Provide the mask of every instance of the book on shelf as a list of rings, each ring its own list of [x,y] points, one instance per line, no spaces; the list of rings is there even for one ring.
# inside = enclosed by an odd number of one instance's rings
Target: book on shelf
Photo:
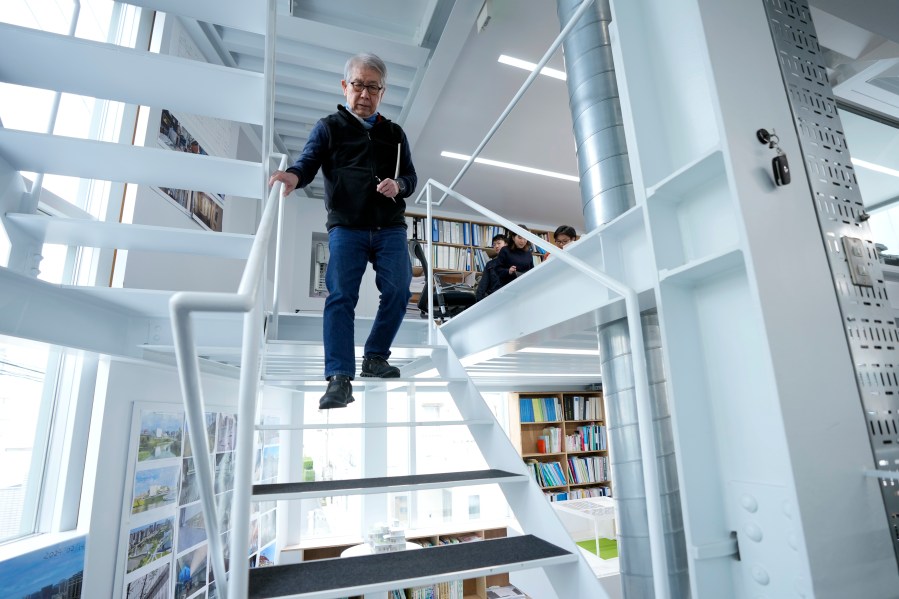
[[[552,502],[559,501],[568,501],[570,493],[566,491],[560,491],[562,492],[554,491],[544,491],[544,495]]]
[[[601,401],[599,397],[593,396],[566,396],[563,400],[563,408],[566,420],[601,420]]]
[[[566,485],[566,478],[561,463],[557,461],[551,462],[541,462],[535,459],[531,459],[526,461],[528,467],[530,472],[540,487],[554,487]]]
[[[520,414],[520,418],[521,422],[560,422],[562,417],[561,405],[558,398],[546,397],[544,398],[519,398]]]
[[[540,453],[560,453],[562,450],[562,441],[561,443],[562,431],[560,427],[544,427],[542,430],[542,435],[538,436],[538,440],[542,439],[544,442],[545,451]]]
[[[612,493],[610,488],[605,486],[594,487],[575,489],[571,489],[568,493],[567,499],[572,500],[593,497],[611,497]]]
[[[577,427],[574,433],[565,437],[565,445],[566,451],[601,451],[607,449],[606,431],[606,427],[602,425],[588,425]]]
[[[405,599],[463,599],[463,580],[454,580],[426,586],[409,589],[405,590],[405,595],[399,595]]]
[[[589,456],[585,457],[569,457],[568,462],[571,484],[582,484],[598,482],[607,482],[609,473],[608,468],[608,458],[605,456]]]

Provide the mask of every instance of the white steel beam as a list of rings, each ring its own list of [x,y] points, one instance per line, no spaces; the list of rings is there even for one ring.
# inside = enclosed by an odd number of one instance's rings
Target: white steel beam
[[[158,54],[6,24],[0,24],[0,56],[4,56],[0,76],[4,82],[129,103],[163,108],[258,125],[263,122],[263,79],[261,74],[168,55]],[[205,93],[172,93],[172,87],[189,85]],[[22,51],[23,48],[34,48],[40,51]]]
[[[260,163],[197,155],[190,153],[26,132],[0,128],[0,153],[16,170],[167,187],[177,189],[200,190],[252,198],[261,198],[263,176]]]
[[[264,35],[266,27],[266,12],[262,10],[261,3],[243,0],[192,0],[188,2],[181,0],[127,0],[128,4],[194,19],[215,24]]]
[[[92,220],[54,217],[33,214],[6,214],[7,221],[24,233],[42,243],[52,243],[61,245],[206,255],[237,259],[246,259],[253,239],[251,235],[185,229],[176,229],[169,227],[104,222]]]
[[[0,334],[111,355],[138,357],[136,348],[146,331],[146,321],[136,312],[111,302],[101,300],[73,289],[66,289],[29,277],[17,274],[5,268],[0,268],[0,330]]]

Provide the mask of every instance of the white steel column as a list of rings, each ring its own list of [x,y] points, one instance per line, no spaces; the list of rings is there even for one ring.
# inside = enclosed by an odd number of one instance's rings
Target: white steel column
[[[899,581],[877,482],[861,474],[874,466],[853,368],[786,95],[762,2],[612,0],[615,57],[638,203],[642,203],[656,267],[660,323],[670,381],[672,413],[693,597],[894,597]],[[775,128],[793,168],[793,184],[776,188],[769,168],[774,153],[755,139],[755,130]]]

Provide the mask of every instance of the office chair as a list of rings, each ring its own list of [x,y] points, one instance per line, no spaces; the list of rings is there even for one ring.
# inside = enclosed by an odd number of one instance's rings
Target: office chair
[[[446,320],[457,315],[476,302],[476,296],[474,288],[466,284],[446,282],[441,275],[435,272],[433,276],[434,284],[434,319]],[[410,243],[413,255],[418,259],[427,274],[428,264],[423,247],[418,239],[412,239]],[[427,317],[429,295],[426,283],[422,290],[418,303],[418,307],[423,318]]]

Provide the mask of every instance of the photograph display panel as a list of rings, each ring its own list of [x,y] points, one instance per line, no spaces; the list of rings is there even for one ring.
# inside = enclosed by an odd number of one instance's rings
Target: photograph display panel
[[[222,231],[222,225],[224,209],[224,195],[205,191],[188,190],[159,187],[161,193],[180,207],[188,216],[208,229],[214,231]],[[201,155],[208,155],[206,151],[180,120],[170,111],[163,109],[161,113],[157,141],[160,147],[171,150]]]
[[[5,599],[34,599],[46,597],[60,598],[81,597],[85,556],[86,536],[79,536],[74,538],[13,556],[0,562],[0,594]]]
[[[208,599],[216,596],[216,588],[208,553],[208,532],[200,502],[198,468],[183,410],[171,406],[136,402],[134,408],[128,478],[130,485],[123,514],[120,566],[123,595],[131,599]],[[203,443],[208,450],[219,517],[219,528],[225,553],[226,568],[230,568],[231,508],[233,496],[237,416],[230,411],[211,411],[204,414]],[[273,565],[276,561],[277,502],[251,502],[251,512],[248,559],[253,568]],[[253,483],[278,481],[281,434],[255,434]],[[278,417],[264,416],[264,424],[278,424]]]

